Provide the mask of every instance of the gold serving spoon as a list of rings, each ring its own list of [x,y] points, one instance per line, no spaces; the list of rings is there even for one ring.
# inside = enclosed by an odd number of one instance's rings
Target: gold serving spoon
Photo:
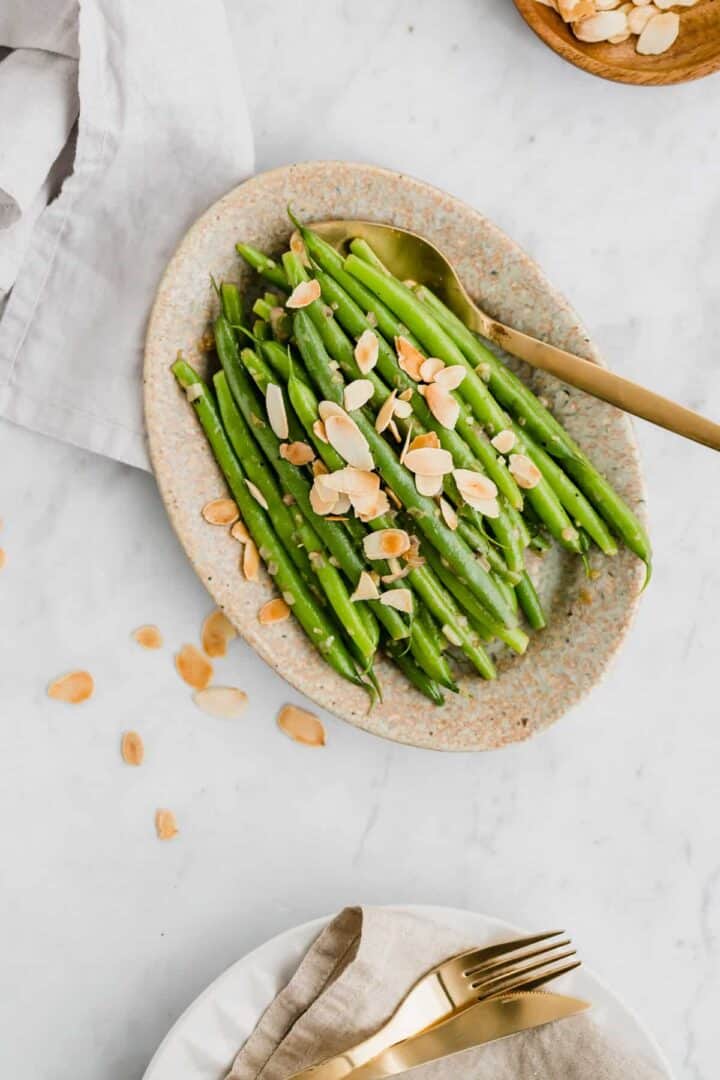
[[[720,450],[720,425],[594,363],[509,327],[490,317],[471,299],[450,262],[430,241],[408,230],[361,220],[340,220],[313,223],[310,227],[341,252],[352,239],[361,238],[370,244],[381,261],[400,280],[411,280],[428,287],[471,329],[498,345],[507,352],[575,387],[645,420],[716,450]]]

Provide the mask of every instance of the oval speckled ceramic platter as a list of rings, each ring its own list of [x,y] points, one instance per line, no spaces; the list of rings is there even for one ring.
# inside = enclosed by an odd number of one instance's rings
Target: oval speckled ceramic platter
[[[597,353],[567,302],[549,286],[535,263],[493,224],[462,202],[420,181],[370,165],[316,162],[283,167],[248,180],[216,203],[191,227],[169,264],[159,288],[148,328],[145,361],[145,409],[152,463],[170,519],[196,571],[215,600],[262,659],[321,706],[372,733],[408,744],[444,750],[488,750],[524,739],[553,723],[601,678],[632,620],[643,579],[643,566],[625,550],[612,560],[596,559],[599,577],[588,582],[580,562],[555,551],[531,567],[550,618],[548,628],[534,637],[525,656],[498,654],[499,679],[489,684],[469,672],[462,676],[460,694],[449,694],[443,707],[432,706],[383,660],[377,665],[385,700],[368,712],[366,694],[337,677],[317,655],[293,620],[263,628],[256,619],[259,608],[273,594],[269,578],[263,574],[256,583],[245,582],[238,567],[239,547],[226,530],[208,525],[200,515],[204,503],[224,493],[226,488],[191,409],[169,371],[178,349],[203,371],[209,363],[197,346],[217,308],[208,275],[245,285],[251,277],[233,251],[239,239],[278,253],[289,241],[288,204],[305,220],[357,217],[395,224],[428,236],[453,260],[471,293],[499,320],[597,361]],[[642,512],[644,493],[636,450],[626,416],[537,372],[531,383],[632,506]]]

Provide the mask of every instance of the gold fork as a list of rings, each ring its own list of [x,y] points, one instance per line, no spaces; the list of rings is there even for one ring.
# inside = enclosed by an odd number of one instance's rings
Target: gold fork
[[[364,239],[370,244],[381,261],[399,280],[409,279],[430,289],[470,328],[534,367],[547,371],[563,381],[650,422],[716,450],[720,450],[720,425],[703,416],[587,360],[516,330],[492,318],[471,299],[450,262],[435,245],[425,238],[402,228],[361,220],[339,220],[313,223],[310,227],[341,252],[352,239]]]
[[[449,1016],[482,1000],[491,1000],[514,991],[531,991],[580,966],[570,942],[561,931],[553,931],[462,953],[445,961],[421,977],[408,992],[388,1021],[374,1034],[348,1050],[295,1075],[289,1080],[339,1080],[389,1047],[443,1021]]]

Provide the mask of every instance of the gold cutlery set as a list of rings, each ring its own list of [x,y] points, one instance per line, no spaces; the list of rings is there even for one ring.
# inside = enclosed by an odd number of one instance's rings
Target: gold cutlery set
[[[581,966],[569,939],[556,931],[467,951],[450,958],[425,974],[412,986],[388,1021],[369,1038],[338,1055],[294,1075],[288,1080],[378,1080],[548,1023],[575,1015],[589,1007],[585,1001],[541,990],[545,984]]]

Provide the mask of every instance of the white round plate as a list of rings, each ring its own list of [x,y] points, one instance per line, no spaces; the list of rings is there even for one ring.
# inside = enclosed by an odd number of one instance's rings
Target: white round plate
[[[265,1009],[292,976],[304,954],[331,917],[327,916],[309,922],[278,935],[232,965],[199,996],[180,1017],[158,1048],[144,1076],[145,1080],[223,1080],[237,1052],[254,1028]],[[670,1067],[658,1046],[627,1007],[584,967],[563,979],[562,990],[593,1002],[593,1019],[623,1045],[627,1051],[647,1058],[668,1080],[673,1080]],[[528,933],[498,919],[463,910],[424,905],[402,908],[474,938],[479,946]]]

